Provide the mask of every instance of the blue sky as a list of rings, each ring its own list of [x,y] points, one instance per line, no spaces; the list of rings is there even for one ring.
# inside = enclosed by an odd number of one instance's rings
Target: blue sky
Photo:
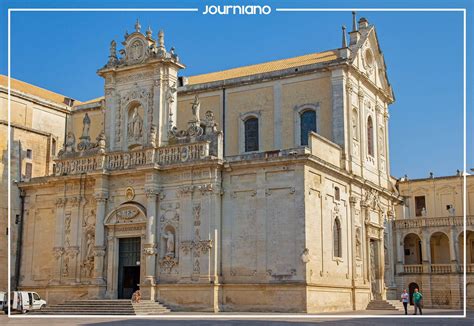
[[[83,101],[103,95],[103,81],[95,72],[107,61],[109,43],[114,38],[119,45],[126,30],[131,31],[138,17],[144,30],[150,24],[155,37],[159,29],[164,29],[167,48],[173,45],[187,67],[181,74],[191,75],[337,48],[341,46],[341,25],[351,26],[351,12],[273,13],[267,16],[204,16],[201,12],[205,4],[236,4],[231,1],[154,1],[101,1],[101,7],[199,7],[200,12],[178,13],[160,12],[13,12],[11,27],[11,76]],[[387,66],[389,78],[395,93],[396,101],[390,108],[390,154],[392,174],[397,177],[407,174],[412,178],[428,176],[430,170],[436,175],[451,175],[463,167],[463,38],[463,16],[461,12],[378,12],[358,11],[358,17],[364,16],[375,25]],[[259,1],[274,7],[345,7],[349,8],[388,7],[468,7],[468,32],[473,27],[469,13],[474,7],[472,1],[302,1]],[[2,24],[0,43],[3,55],[0,61],[0,74],[6,74],[7,22],[6,7],[99,7],[94,1],[6,1],[1,4],[0,24]],[[472,139],[472,92],[468,92],[468,139]],[[472,141],[468,141],[468,169],[474,166]],[[472,70],[472,41],[468,45],[468,72]],[[472,88],[472,74],[468,73],[468,90]]]

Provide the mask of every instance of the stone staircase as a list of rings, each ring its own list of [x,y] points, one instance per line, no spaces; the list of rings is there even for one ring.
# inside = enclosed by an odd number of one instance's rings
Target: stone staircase
[[[140,303],[133,303],[129,300],[71,300],[60,304],[49,305],[43,309],[29,312],[30,315],[156,315],[168,313],[172,310],[159,302],[142,300]]]
[[[374,300],[370,301],[366,309],[367,310],[387,310],[400,311],[404,311],[403,305],[400,301],[394,300]]]

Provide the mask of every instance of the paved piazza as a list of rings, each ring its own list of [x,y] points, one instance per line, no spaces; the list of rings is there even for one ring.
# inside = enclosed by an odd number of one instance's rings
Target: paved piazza
[[[188,319],[195,313],[173,313],[163,318],[129,318],[125,319],[117,318],[28,318],[9,318],[6,316],[0,316],[0,324],[9,325],[102,325],[137,325],[141,326],[150,325],[191,325],[196,326],[219,325],[273,325],[277,326],[290,325],[307,325],[316,323],[327,325],[397,325],[403,324],[416,325],[474,325],[474,312],[468,312],[467,318],[427,318],[410,316],[399,318],[385,318],[390,314],[385,311],[352,311],[337,313],[338,317],[308,319],[309,315],[303,314],[258,314],[246,313],[247,318],[241,318],[237,319],[238,314],[234,313],[221,313],[217,314],[209,313],[202,315],[209,315],[209,318],[203,317],[198,320],[194,319]],[[462,311],[437,309],[425,309],[425,316],[436,315],[444,315],[449,316],[462,314]],[[348,318],[343,316],[350,315],[363,316],[368,314],[378,316],[383,316],[383,318],[372,318],[360,317]],[[259,316],[265,315],[269,317],[262,318],[252,317],[252,315]],[[299,319],[298,316],[305,316]],[[328,314],[320,314],[324,316]],[[172,320],[166,318],[173,318]]]

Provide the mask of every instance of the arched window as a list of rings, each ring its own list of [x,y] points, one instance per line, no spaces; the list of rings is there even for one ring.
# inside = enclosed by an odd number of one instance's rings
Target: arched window
[[[337,217],[334,219],[333,232],[333,253],[334,257],[338,257],[341,258],[342,256],[342,252],[341,227],[339,219]]]
[[[300,114],[300,144],[304,146],[308,145],[309,132],[313,131],[316,132],[316,112],[313,110],[306,110]]]
[[[368,154],[372,156],[374,156],[374,147],[373,122],[371,117],[369,115],[367,122],[367,138]]]
[[[252,117],[250,117],[244,121],[244,126],[245,148],[245,152],[259,151],[259,141],[258,118]]]

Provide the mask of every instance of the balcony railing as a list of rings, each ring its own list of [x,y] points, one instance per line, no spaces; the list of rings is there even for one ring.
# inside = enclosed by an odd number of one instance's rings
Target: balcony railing
[[[452,265],[450,264],[431,264],[430,269],[432,274],[442,274],[451,273],[452,271]]]
[[[423,272],[423,265],[419,264],[415,265],[404,265],[403,267],[404,273],[414,274],[418,274]]]
[[[402,273],[409,274],[441,274],[460,273],[464,273],[464,264],[405,264],[400,266],[397,270]],[[469,263],[471,264],[466,264],[466,273],[474,273],[474,263]]]
[[[474,264],[466,264],[466,273],[474,273]],[[464,271],[464,264],[461,264],[459,269],[462,274]]]
[[[62,175],[86,173],[96,171],[107,170],[112,171],[147,166],[152,166],[155,164],[162,166],[207,159],[211,157],[210,152],[210,143],[206,141],[172,145],[156,148],[152,148],[136,150],[125,152],[92,153],[88,156],[74,156],[57,159],[56,164],[55,175]]]
[[[396,229],[405,229],[425,227],[455,226],[464,226],[464,216],[445,216],[443,217],[430,217],[412,218],[395,220],[394,225]],[[469,226],[474,225],[474,216],[469,214],[466,218],[466,225]]]

